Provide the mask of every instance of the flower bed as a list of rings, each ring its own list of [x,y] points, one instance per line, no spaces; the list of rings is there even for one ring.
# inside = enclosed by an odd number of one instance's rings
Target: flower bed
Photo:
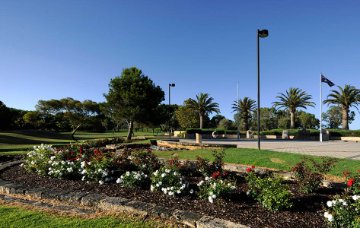
[[[277,227],[326,227],[330,224],[336,226],[346,212],[352,215],[348,220],[355,224],[357,216],[357,195],[353,194],[357,190],[358,177],[349,178],[349,187],[343,196],[345,202],[352,207],[346,208],[340,208],[336,202],[332,203],[330,209],[326,208],[335,198],[335,194],[341,194],[342,192],[317,186],[310,191],[306,188],[301,187],[308,176],[317,176],[322,174],[311,170],[310,166],[300,162],[294,171],[298,172],[299,182],[289,181],[284,181],[270,173],[257,173],[255,167],[249,167],[246,174],[230,173],[223,170],[223,153],[214,152],[215,158],[213,162],[200,158],[195,162],[181,162],[175,158],[162,164],[150,150],[126,150],[119,154],[101,151],[97,149],[77,146],[55,149],[49,146],[42,145],[29,152],[27,158],[22,167],[14,167],[1,174],[2,179],[15,181],[31,187],[45,187],[51,189],[63,189],[71,191],[84,191],[105,194],[109,196],[120,196],[157,204],[169,208],[193,211],[229,220],[254,227],[264,226]],[[318,164],[313,166],[323,171],[327,169]],[[318,183],[318,178],[310,187]],[[326,167],[332,164],[324,162]]]

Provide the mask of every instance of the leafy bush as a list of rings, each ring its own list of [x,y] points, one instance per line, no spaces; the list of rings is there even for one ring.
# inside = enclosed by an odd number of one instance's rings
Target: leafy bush
[[[53,155],[54,151],[55,150],[51,147],[53,146],[41,144],[40,146],[34,146],[32,151],[28,152],[24,162],[23,167],[27,170],[38,173],[40,175],[47,175],[48,172],[50,167],[49,160],[50,160],[50,156]]]
[[[223,171],[223,166],[224,164],[223,159],[225,155],[225,151],[223,149],[222,151],[214,150],[212,153],[214,160],[215,161],[211,162],[207,159],[201,158],[202,157],[197,157],[196,165],[197,165],[199,171],[205,176],[209,176],[213,173],[219,171],[221,174]]]
[[[147,184],[148,179],[148,175],[147,175],[141,171],[130,171],[132,172],[127,171],[125,174],[121,175],[121,177],[116,180],[116,183],[118,183],[125,187],[129,188],[142,187],[146,186]]]
[[[163,167],[153,173],[151,177],[151,191],[158,190],[156,191],[161,191],[165,194],[170,195],[168,196],[173,196],[176,194],[178,195],[182,193],[186,186],[178,170],[173,168],[167,167]]]
[[[333,129],[329,129],[330,136],[337,137],[360,137],[360,130],[349,130]]]
[[[337,197],[333,200],[327,202],[327,206],[328,210],[324,212],[324,216],[329,224],[333,227],[360,227],[360,223],[359,219],[360,213],[360,195],[345,195],[341,198]]]
[[[99,157],[94,157],[89,161],[85,160],[81,162],[81,167],[79,170],[82,175],[82,180],[85,181],[96,181],[100,184],[104,184],[105,182],[109,182],[114,179],[111,170],[113,160],[112,159],[105,156],[97,156]]]
[[[207,177],[206,176],[205,181],[200,181],[198,184],[199,189],[200,189],[198,194],[200,198],[204,199],[208,199],[208,200],[211,204],[217,198],[224,197],[228,195],[233,192],[235,188],[235,184],[234,184],[230,182],[224,181],[220,179],[215,179],[211,177]]]
[[[118,138],[108,138],[92,140],[85,141],[82,145],[87,148],[100,147],[105,147],[106,145],[113,144],[117,144],[124,143],[125,141],[125,139],[121,137],[116,137]]]
[[[247,169],[247,173],[246,180],[248,184],[248,190],[247,194],[254,198],[259,202],[260,202],[263,207],[271,211],[277,211],[290,208],[292,206],[291,199],[291,194],[287,188],[282,182],[281,178],[277,177],[269,176],[262,177],[257,175],[254,170],[254,167]]]
[[[150,174],[159,169],[161,165],[160,161],[156,155],[154,155],[150,149],[146,150],[132,150],[129,157],[128,157],[133,165],[137,167],[138,170],[142,171],[147,174]]]
[[[315,191],[319,188],[322,183],[324,179],[324,174],[328,173],[334,166],[336,160],[332,158],[323,158],[321,162],[316,162],[315,160],[311,159],[306,159],[296,164],[292,169],[294,173],[296,179],[300,187],[300,191],[306,193],[310,193]]]

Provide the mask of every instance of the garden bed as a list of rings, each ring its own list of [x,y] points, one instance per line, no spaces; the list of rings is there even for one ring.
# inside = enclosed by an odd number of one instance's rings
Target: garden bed
[[[337,192],[333,190],[322,188],[318,190],[317,194],[309,194],[305,195],[297,191],[297,184],[290,182],[287,183],[293,193],[292,200],[294,205],[291,209],[280,212],[271,212],[265,209],[257,202],[246,195],[247,187],[242,176],[237,176],[239,181],[235,192],[225,199],[219,199],[211,203],[206,200],[201,200],[192,195],[188,195],[179,197],[173,197],[165,195],[161,192],[152,192],[149,190],[141,189],[125,188],[115,183],[107,183],[100,185],[97,183],[86,183],[80,180],[66,180],[40,176],[34,173],[30,173],[20,166],[14,166],[3,172],[0,177],[5,180],[21,184],[27,187],[43,187],[53,190],[80,191],[93,193],[104,194],[108,196],[121,197],[155,204],[172,209],[177,209],[196,212],[203,215],[208,215],[228,220],[253,227],[328,227],[323,215],[325,203]],[[193,184],[197,183],[201,177],[186,177],[186,180]]]

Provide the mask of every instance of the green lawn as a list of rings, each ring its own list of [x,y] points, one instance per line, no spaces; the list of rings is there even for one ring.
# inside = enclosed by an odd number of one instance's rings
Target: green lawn
[[[226,154],[224,160],[227,163],[245,164],[271,168],[289,171],[294,165],[300,161],[305,157],[310,157],[316,160],[320,160],[320,158],[315,156],[308,156],[296,154],[263,150],[260,151],[256,149],[228,148],[230,149],[225,149]],[[212,159],[212,150],[189,150],[185,151],[169,151],[157,151],[154,153],[160,157],[167,158],[171,158],[174,153],[181,159],[195,160],[197,156],[205,158]],[[330,174],[338,176],[342,176],[345,169],[351,172],[356,173],[360,168],[360,161],[355,160],[343,159],[337,159],[337,162],[334,168],[330,173]]]
[[[64,145],[75,142],[71,138],[71,132],[50,132],[42,131],[22,130],[18,131],[0,132],[0,153],[15,154],[24,153],[34,146],[44,143],[44,144],[59,145]],[[87,132],[80,132],[75,133],[75,136],[79,141],[105,138],[124,137],[128,134],[124,131],[116,132],[97,133]],[[152,132],[135,132],[134,135],[137,136],[153,136]],[[137,141],[137,143],[148,143],[148,140],[143,140],[141,141]]]
[[[158,222],[148,221],[144,222],[139,219],[132,218],[110,217],[112,216],[89,219],[80,218],[76,217],[68,217],[64,216],[54,215],[47,213],[31,210],[26,209],[19,207],[10,206],[4,205],[0,205],[0,227],[15,227],[19,228],[24,227],[28,228],[33,227],[82,227],[86,228],[91,227],[155,227],[165,227],[165,225]]]

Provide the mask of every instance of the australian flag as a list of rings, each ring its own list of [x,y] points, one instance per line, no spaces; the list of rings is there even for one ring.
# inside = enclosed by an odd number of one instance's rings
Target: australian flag
[[[330,86],[331,87],[335,85],[335,84],[325,77],[326,76],[321,75],[321,82],[327,83],[329,87]]]

